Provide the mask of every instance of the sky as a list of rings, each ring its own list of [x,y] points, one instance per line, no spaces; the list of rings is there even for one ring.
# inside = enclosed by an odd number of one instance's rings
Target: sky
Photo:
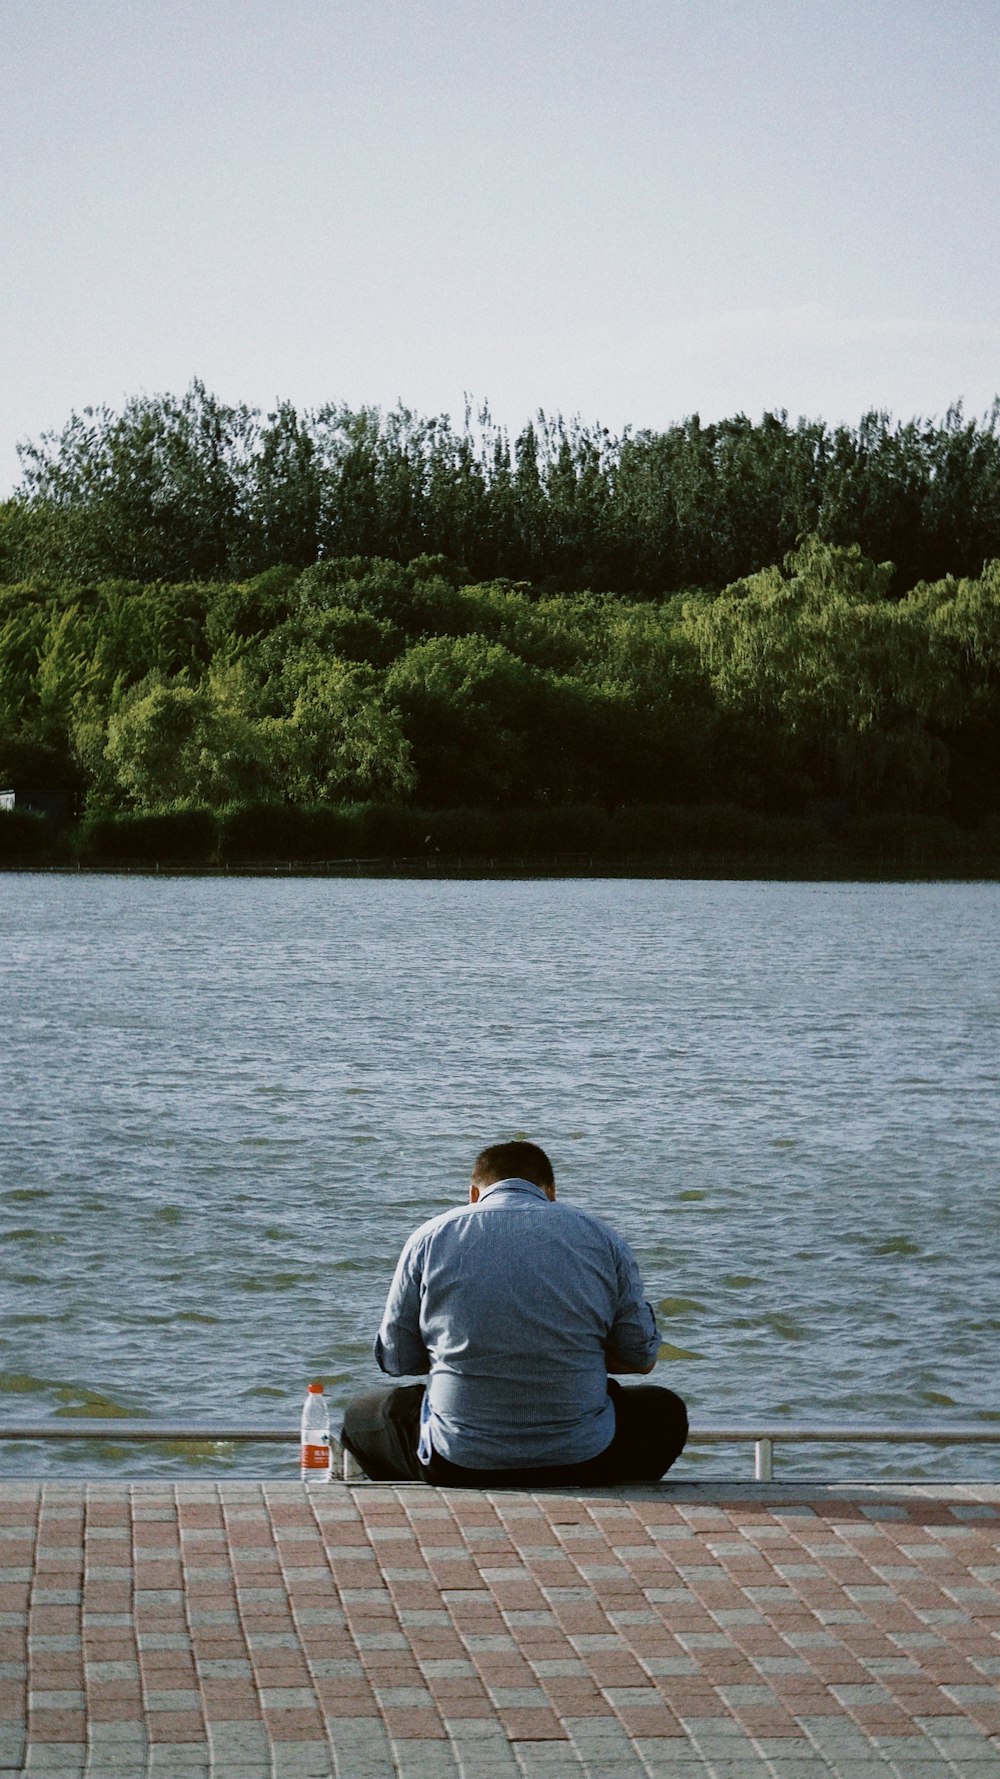
[[[72,411],[204,382],[221,399],[270,409],[283,398],[306,410],[332,401],[462,417],[467,396],[515,433],[540,410],[622,430],[771,410],[853,424],[873,406],[902,417],[942,414],[954,400],[982,415],[1000,389],[1000,7],[997,0],[0,0],[0,497],[17,483],[16,443],[62,426]]]

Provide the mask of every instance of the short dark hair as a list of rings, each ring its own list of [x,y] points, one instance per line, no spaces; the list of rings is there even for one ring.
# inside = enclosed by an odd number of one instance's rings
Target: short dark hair
[[[475,1160],[471,1183],[481,1188],[505,1179],[514,1178],[525,1179],[543,1189],[554,1185],[554,1176],[550,1159],[540,1147],[528,1141],[514,1140],[491,1145],[482,1150]]]

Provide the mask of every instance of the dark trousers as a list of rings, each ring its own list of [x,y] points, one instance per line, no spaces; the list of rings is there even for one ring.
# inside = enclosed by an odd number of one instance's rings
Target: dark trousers
[[[580,1463],[552,1466],[481,1470],[456,1465],[434,1452],[429,1466],[422,1466],[417,1455],[424,1384],[377,1388],[353,1399],[345,1409],[341,1440],[373,1481],[413,1480],[443,1486],[472,1488],[598,1486],[657,1480],[668,1470],[683,1449],[689,1427],[684,1402],[671,1390],[655,1385],[624,1386],[609,1378],[608,1387],[615,1412],[616,1431],[610,1445],[596,1457]]]

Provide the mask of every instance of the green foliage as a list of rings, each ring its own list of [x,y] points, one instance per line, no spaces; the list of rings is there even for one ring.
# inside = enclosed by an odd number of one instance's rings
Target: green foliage
[[[298,682],[288,720],[274,722],[267,731],[283,757],[283,791],[292,801],[301,803],[317,800],[376,798],[391,800],[404,797],[414,785],[409,743],[394,703],[382,695],[372,667],[347,663],[333,657],[310,661],[300,656],[285,673]]]
[[[175,579],[210,577],[223,569],[241,568],[248,526],[248,466],[260,450],[258,417],[245,407],[232,408],[220,403],[195,381],[184,397],[135,397],[118,414],[104,408],[73,415],[62,430],[22,449],[23,484],[19,496],[29,508],[25,546],[35,572],[73,580],[111,576]]]
[[[301,859],[327,856],[325,847],[318,855],[311,849],[310,812],[275,803],[249,803],[231,807],[221,812],[219,819],[219,853],[223,862],[236,864],[276,860]],[[335,844],[329,856],[337,856],[339,849]]]
[[[60,850],[59,838],[51,825],[43,816],[16,809],[0,811],[0,867],[10,865],[31,865],[51,862]]]
[[[286,855],[294,832],[296,856],[506,845],[500,817],[516,809],[520,834],[574,822],[567,811],[584,810],[581,846],[592,849],[596,810],[626,848],[631,825],[655,851],[663,810],[740,809],[746,821],[807,820],[818,807],[838,810],[837,818],[953,820],[975,828],[1000,808],[1000,562],[979,574],[919,583],[899,599],[891,565],[875,563],[858,548],[809,536],[783,559],[736,580],[716,595],[692,590],[658,601],[600,594],[556,594],[502,577],[481,581],[427,554],[406,563],[354,555],[223,582],[84,580],[79,585],[23,582],[0,588],[0,775],[22,789],[84,789],[89,815],[152,815],[194,803],[220,813],[222,846],[236,860],[259,846]],[[326,811],[292,826],[289,811]],[[732,814],[720,819],[729,840],[738,827]],[[704,843],[689,826],[684,844],[696,850]],[[570,501],[568,459],[560,499]]]
[[[909,812],[941,810],[947,798],[949,756],[939,734],[962,703],[962,681],[918,597],[891,601],[892,565],[875,566],[855,546],[840,548],[813,538],[786,559],[784,569],[771,568],[734,585],[712,602],[690,607],[685,624],[720,705],[754,739],[758,768],[767,771],[767,752],[781,751],[818,793],[845,797],[862,808],[896,807]]]
[[[847,823],[841,833],[841,841],[853,854],[876,863],[901,862],[913,867],[928,867],[960,858],[969,845],[968,839],[955,825],[940,817],[886,812],[878,815],[862,815]]]
[[[206,610],[204,625],[205,646],[209,654],[239,647],[251,639],[270,634],[289,618],[298,605],[296,570],[285,565],[267,570],[248,581],[219,587]]]
[[[694,586],[721,588],[780,561],[806,533],[896,564],[898,595],[922,580],[975,576],[1000,553],[1000,403],[980,420],[968,420],[958,404],[939,421],[898,421],[871,411],[853,428],[766,412],[757,423],[742,415],[705,425],[696,414],[664,430],[622,433],[539,414],[513,442],[485,409],[454,427],[448,417],[331,404],[301,415],[286,401],[269,414],[222,403],[196,381],[185,394],[135,397],[119,412],[89,409],[22,450],[22,482],[13,500],[0,507],[0,576],[75,583],[108,579],[242,581],[282,564],[303,570],[353,556],[404,565],[426,554],[465,566],[472,580],[512,577],[551,592],[597,587],[655,599]]]
[[[400,711],[404,727],[412,742],[418,798],[429,804],[461,806],[510,799],[521,801],[539,788],[533,745],[542,716],[547,687],[538,673],[502,644],[474,635],[455,636],[441,635],[414,646],[388,671],[385,690]]]
[[[0,789],[13,789],[19,791],[75,790],[79,787],[72,773],[67,772],[65,756],[58,750],[44,745],[27,736],[15,737],[8,732],[0,735]]]
[[[218,822],[214,811],[199,805],[189,805],[172,810],[145,814],[96,815],[86,818],[79,831],[77,843],[81,860],[87,864],[120,862],[205,864],[213,862],[218,848]]]
[[[219,855],[226,865],[246,865],[248,860],[257,863],[266,859],[300,859],[313,856],[306,846],[306,811],[274,802],[247,802],[222,811],[219,821]]]
[[[238,713],[221,707],[204,687],[154,681],[127,696],[109,718],[105,758],[126,802],[141,811],[190,799],[218,808],[239,798],[258,796],[269,789],[276,776],[265,735]]]

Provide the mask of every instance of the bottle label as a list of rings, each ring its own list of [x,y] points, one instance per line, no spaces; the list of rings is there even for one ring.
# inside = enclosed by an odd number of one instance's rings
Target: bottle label
[[[301,1465],[304,1470],[325,1470],[329,1468],[331,1463],[331,1447],[325,1443],[316,1444],[308,1443],[303,1443],[301,1450]]]

